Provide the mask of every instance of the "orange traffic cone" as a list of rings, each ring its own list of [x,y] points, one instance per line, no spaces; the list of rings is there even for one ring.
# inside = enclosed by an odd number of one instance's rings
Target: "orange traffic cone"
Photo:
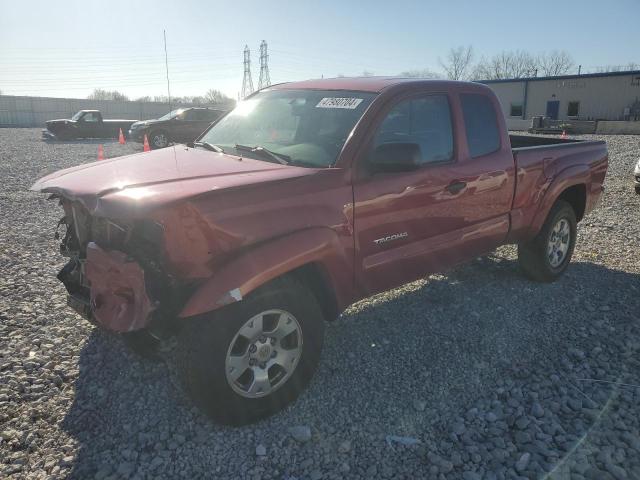
[[[147,135],[145,134],[144,136],[143,151],[146,152],[150,151],[150,148]]]
[[[120,127],[119,132],[119,144],[123,145],[125,144],[125,140],[122,129]]]
[[[104,151],[103,146],[101,143],[98,148],[98,160],[104,160]]]
[[[566,131],[567,130],[563,130],[560,138],[563,139],[567,139],[568,137]]]

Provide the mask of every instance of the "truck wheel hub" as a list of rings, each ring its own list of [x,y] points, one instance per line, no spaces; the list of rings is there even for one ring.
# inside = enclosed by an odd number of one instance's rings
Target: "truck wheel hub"
[[[571,230],[568,220],[562,217],[555,225],[550,233],[547,248],[547,255],[550,265],[555,268],[559,267],[565,259],[569,250]]]
[[[274,309],[263,312],[251,318],[240,328],[230,344],[225,361],[225,370],[227,381],[235,392],[246,398],[256,398],[268,395],[286,383],[295,370],[297,366],[302,353],[302,330],[299,323],[292,314],[283,310]]]
[[[272,348],[269,344],[264,344],[257,348],[257,354],[256,356],[259,361],[265,361],[270,358],[271,354]]]

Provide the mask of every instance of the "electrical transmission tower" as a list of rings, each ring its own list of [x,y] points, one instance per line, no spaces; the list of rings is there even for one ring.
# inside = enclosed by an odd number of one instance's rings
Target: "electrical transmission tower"
[[[259,78],[258,89],[262,89],[271,85],[268,64],[267,42],[263,40],[260,45],[260,73]]]
[[[243,99],[250,95],[254,90],[250,66],[250,51],[247,45],[245,45],[244,54],[244,59],[243,63],[244,65],[244,74],[242,87],[241,98]]]

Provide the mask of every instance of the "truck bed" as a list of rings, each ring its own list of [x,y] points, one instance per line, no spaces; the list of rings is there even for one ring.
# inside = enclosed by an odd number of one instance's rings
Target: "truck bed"
[[[537,231],[539,225],[535,224],[535,216],[541,203],[545,201],[545,195],[556,182],[561,182],[565,172],[571,172],[571,178],[580,178],[580,183],[584,184],[587,203],[585,210],[590,211],[601,192],[607,165],[607,155],[606,142],[518,135],[509,135],[515,165],[517,173],[512,212],[512,238],[516,240],[526,240]]]
[[[549,146],[555,146],[588,142],[583,140],[567,139],[548,137],[521,135],[516,135],[510,134],[509,137],[512,149],[518,149],[534,147]]]

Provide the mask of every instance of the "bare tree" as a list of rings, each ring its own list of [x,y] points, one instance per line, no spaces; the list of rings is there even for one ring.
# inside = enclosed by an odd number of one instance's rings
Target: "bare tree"
[[[93,93],[86,97],[91,100],[108,100],[125,101],[129,101],[128,96],[116,90],[110,91],[102,89],[94,89]]]
[[[617,72],[624,71],[632,71],[640,68],[640,65],[634,62],[630,62],[625,65],[611,65],[601,66],[593,68],[593,72],[597,73]]]
[[[575,66],[575,62],[568,52],[564,51],[552,50],[554,51],[542,53],[538,58],[538,63],[541,73],[545,76],[554,76],[567,74]]]
[[[374,73],[370,71],[366,70],[365,69],[362,73],[362,76],[365,77],[369,77],[374,76]]]
[[[220,91],[215,89],[209,89],[204,96],[204,103],[217,104],[224,104],[233,103],[232,99],[224,94]]]
[[[519,78],[535,76],[537,72],[537,59],[528,52],[520,50],[514,51],[504,51],[495,55],[488,59],[483,57],[473,70],[472,78],[478,80],[484,79],[485,80],[502,79]]]
[[[413,70],[401,72],[399,75],[400,77],[413,78],[436,79],[441,79],[442,75],[429,69],[424,69],[420,70]]]
[[[439,63],[444,70],[448,79],[455,80],[464,80],[468,78],[471,71],[474,54],[472,46],[462,47],[464,46],[458,46],[460,47],[450,49],[444,62],[439,58]]]

